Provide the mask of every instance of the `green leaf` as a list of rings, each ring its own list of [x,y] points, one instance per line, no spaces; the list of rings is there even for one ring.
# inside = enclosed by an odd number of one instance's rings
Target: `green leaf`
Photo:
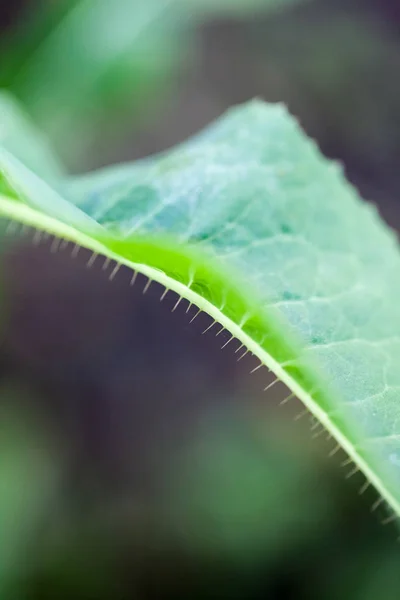
[[[400,290],[398,245],[395,236],[380,220],[374,208],[360,200],[337,166],[325,160],[282,106],[255,101],[244,107],[236,108],[192,141],[164,154],[132,165],[125,165],[64,184],[64,196],[75,200],[74,207],[4,150],[0,157],[2,175],[17,199],[2,197],[0,207],[2,214],[77,243],[144,274],[201,308],[255,355],[291,389],[331,433],[392,507],[400,513],[400,406],[399,402],[400,312],[398,301]],[[118,266],[112,267],[111,278],[117,274]]]

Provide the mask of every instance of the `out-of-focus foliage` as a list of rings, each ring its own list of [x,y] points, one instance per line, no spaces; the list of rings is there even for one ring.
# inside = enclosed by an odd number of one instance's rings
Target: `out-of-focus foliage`
[[[85,153],[90,152],[100,134],[110,136],[121,121],[120,111],[127,110],[130,117],[141,121],[155,104],[165,101],[172,75],[187,58],[190,44],[184,43],[185,31],[183,24],[185,18],[176,10],[169,10],[175,4],[169,0],[148,0],[141,2],[126,0],[81,0],[73,3],[52,30],[21,60],[18,70],[8,71],[4,82],[23,102],[35,120],[54,142],[63,155],[73,160],[75,166],[81,163]],[[72,133],[76,128],[81,132],[78,137]]]
[[[46,179],[52,180],[61,177],[63,169],[56,160],[48,145],[47,141],[38,129],[34,127],[30,119],[25,116],[22,111],[22,107],[17,107],[14,100],[9,93],[0,92],[0,115],[1,119],[0,134],[0,145],[16,156],[28,167],[34,172]]]
[[[311,543],[330,528],[335,510],[333,496],[327,497],[326,489],[318,488],[318,470],[312,468],[309,445],[302,449],[292,444],[281,447],[280,440],[285,431],[278,423],[275,432],[266,419],[257,424],[243,409],[235,418],[228,414],[219,414],[214,423],[206,420],[190,441],[184,453],[176,457],[175,474],[168,473],[169,479],[165,478],[168,520],[184,547],[215,556],[221,555],[243,568],[261,561],[265,568],[289,551],[293,551],[302,546],[306,536]],[[282,497],[290,498],[297,497],[297,502],[282,504]],[[313,494],[307,493],[311,489],[315,490]]]
[[[240,417],[241,423],[232,424],[232,413],[208,413],[202,428],[183,444],[169,451],[162,474],[155,485],[157,499],[137,494],[130,498],[110,497],[99,498],[94,509],[76,514],[71,520],[53,522],[53,535],[44,535],[37,546],[37,556],[25,580],[25,599],[42,600],[54,598],[84,600],[89,596],[101,600],[121,599],[158,600],[172,597],[178,600],[213,598],[216,589],[220,595],[241,600],[264,598],[270,600],[284,599],[373,600],[377,589],[384,600],[396,600],[400,587],[397,565],[400,557],[394,537],[371,518],[368,509],[371,497],[362,502],[357,495],[357,486],[343,480],[337,466],[327,463],[325,442],[313,446],[303,441],[305,433],[288,425],[288,415],[267,417],[263,411],[249,419],[244,412]],[[242,398],[243,406],[252,399]]]
[[[168,101],[178,84],[178,74],[192,63],[195,40],[193,34],[195,25],[216,13],[221,16],[249,16],[275,8],[283,8],[296,0],[220,0],[214,2],[199,0],[75,0],[65,0],[56,8],[44,9],[43,17],[36,16],[33,39],[29,42],[29,31],[23,30],[5,51],[6,58],[0,71],[0,85],[9,87],[23,102],[35,120],[53,141],[61,155],[76,167],[81,167],[85,157],[104,137],[113,138],[126,122],[139,124],[150,117],[156,107]],[[75,130],[81,131],[79,137],[74,134]]]
[[[30,552],[30,546],[39,524],[46,514],[51,503],[55,488],[57,471],[56,461],[51,455],[49,441],[26,410],[22,410],[21,398],[27,395],[15,386],[2,387],[0,402],[0,597],[6,597],[8,586],[14,587],[15,583],[26,571],[25,554]]]

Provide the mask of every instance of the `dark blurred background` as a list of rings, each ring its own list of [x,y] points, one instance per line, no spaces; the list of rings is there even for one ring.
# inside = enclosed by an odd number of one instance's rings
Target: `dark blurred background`
[[[237,341],[225,346],[226,334],[202,333],[210,320],[203,314],[191,324],[185,301],[172,313],[176,300],[170,292],[160,304],[161,288],[153,283],[144,296],[145,278],[139,276],[133,288],[129,286],[130,274],[122,269],[111,283],[100,262],[88,271],[85,251],[71,261],[71,246],[53,254],[51,238],[34,248],[30,235],[11,237],[8,231],[2,260],[5,312],[0,360],[2,393],[0,451],[0,578],[9,598],[36,600],[59,598],[86,600],[177,598],[396,600],[400,597],[400,551],[395,524],[381,526],[388,513],[381,508],[370,514],[377,494],[365,488],[362,476],[347,477],[353,470],[341,453],[327,458],[334,446],[295,402],[279,406],[286,393],[280,384],[263,395],[269,376],[264,370],[248,375],[255,364],[249,355],[237,363]],[[233,105],[258,96],[273,102],[284,101],[327,156],[343,161],[348,176],[365,198],[376,203],[390,226],[400,227],[400,4],[394,0],[105,0],[1,1],[0,85],[15,96],[73,173],[146,156],[183,141]]]

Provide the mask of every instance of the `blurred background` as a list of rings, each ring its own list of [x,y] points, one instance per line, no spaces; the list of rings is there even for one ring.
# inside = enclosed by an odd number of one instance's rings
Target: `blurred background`
[[[371,515],[377,496],[352,469],[341,451],[329,458],[334,445],[295,401],[279,406],[287,392],[279,385],[262,394],[269,377],[263,369],[250,376],[255,361],[248,356],[237,362],[237,341],[221,348],[229,338],[202,333],[210,320],[203,314],[191,324],[184,302],[172,313],[176,300],[171,292],[160,304],[161,288],[155,283],[142,295],[146,279],[139,276],[134,287],[129,286],[130,274],[122,269],[111,284],[100,264],[88,271],[85,251],[71,261],[71,247],[53,253],[51,238],[34,248],[31,238],[2,235],[2,343],[0,351],[0,598],[24,600],[71,599],[84,600],[188,598],[368,600],[397,600],[400,596],[400,548],[396,524],[381,525],[387,514],[381,506]],[[186,139],[235,104],[257,96],[273,102],[284,101],[327,156],[343,161],[348,177],[396,230],[400,227],[400,3],[396,0],[0,0],[0,87],[8,90],[50,142],[70,173],[78,173],[120,161],[129,161],[158,152]]]

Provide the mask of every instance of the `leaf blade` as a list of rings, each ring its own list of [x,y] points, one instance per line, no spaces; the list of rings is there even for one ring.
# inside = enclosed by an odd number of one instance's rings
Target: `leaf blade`
[[[99,226],[84,238],[77,225],[75,241],[148,275],[209,313],[254,353],[295,393],[329,430],[396,511],[400,513],[399,441],[397,360],[400,356],[400,313],[395,300],[400,290],[398,275],[400,263],[397,242],[370,207],[362,203],[336,167],[325,161],[282,107],[269,106],[257,101],[236,109],[192,141],[171,152],[137,164],[89,176],[64,187],[75,200],[78,213],[84,213]],[[62,215],[52,215],[62,221]]]

